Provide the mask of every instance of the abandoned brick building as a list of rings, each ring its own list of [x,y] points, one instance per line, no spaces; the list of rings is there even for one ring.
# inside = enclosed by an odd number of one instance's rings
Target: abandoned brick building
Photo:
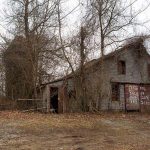
[[[109,54],[104,56],[104,71],[105,79],[104,77],[105,82],[104,93],[103,99],[99,99],[98,84],[100,84],[98,81],[101,69],[100,68],[100,63],[101,63],[100,59],[95,59],[89,62],[85,65],[86,71],[85,81],[86,85],[86,91],[88,94],[87,99],[87,103],[90,111],[90,106],[92,106],[98,110],[115,110],[128,111],[133,110],[146,111],[150,110],[150,56],[145,45],[144,46],[145,40],[141,39],[136,40],[128,43],[124,47]],[[80,111],[77,100],[75,98],[75,91],[74,84],[72,76],[68,76],[43,85],[42,86],[42,104],[44,108],[46,108],[47,112],[53,109],[58,113],[69,112],[75,112]]]

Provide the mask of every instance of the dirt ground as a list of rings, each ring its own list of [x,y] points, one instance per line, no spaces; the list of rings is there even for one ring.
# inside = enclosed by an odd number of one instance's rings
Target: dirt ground
[[[0,150],[150,150],[150,115],[146,114],[135,113],[125,114],[117,113],[85,114],[71,114],[57,115],[32,113],[8,112],[0,112]]]

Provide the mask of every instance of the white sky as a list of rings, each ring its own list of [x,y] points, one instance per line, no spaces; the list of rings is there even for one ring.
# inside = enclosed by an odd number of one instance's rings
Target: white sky
[[[67,32],[64,34],[69,36],[76,32],[75,28],[76,29],[79,29],[80,23],[80,18],[82,15],[79,6],[79,8],[74,11],[73,13],[68,16],[64,22],[65,31]],[[7,1],[9,0],[0,0],[0,34],[5,34],[6,37],[6,33],[7,33],[3,27],[4,23],[3,17],[4,9],[7,8]],[[150,34],[150,21],[146,24],[145,23],[145,28],[143,27],[138,27],[133,30],[132,29],[129,29],[129,33],[130,31],[132,35],[133,34],[132,30],[136,34],[146,33]],[[78,5],[78,0],[64,0],[66,1],[64,10],[66,10],[65,13],[66,15],[69,12]],[[150,20],[150,7],[149,7],[146,11],[139,15],[137,19],[142,23],[143,22]],[[136,9],[143,8],[147,5],[147,2],[150,2],[150,0],[138,0],[138,2],[136,2],[136,4],[133,9],[138,10]],[[95,56],[97,57],[98,55],[96,51],[96,54],[92,54],[95,58]],[[127,0],[130,1],[134,1],[132,0]],[[125,0],[121,0],[123,1]],[[150,46],[149,47],[150,49]]]
[[[147,22],[147,21],[149,22],[143,25],[146,27],[142,27],[138,26],[138,28],[133,31],[137,34],[139,34],[150,31],[150,7],[147,9],[136,18],[140,23]],[[82,15],[80,9],[80,8],[78,9],[67,18],[68,19],[68,23],[67,21],[69,28],[73,29],[78,27],[77,26],[79,25],[79,19]],[[135,10],[136,12],[136,10],[145,8],[150,1],[150,0],[136,0],[138,1],[134,4],[133,11]],[[67,1],[67,5],[66,3],[65,5],[67,9],[66,9],[67,11],[72,10],[76,5],[77,7],[78,1],[79,0],[65,0]],[[133,1],[135,0],[127,0],[128,1],[134,2]],[[127,1],[125,0],[123,0],[121,1]]]
[[[79,9],[81,8],[79,8],[75,10],[72,14],[67,17],[67,22],[63,22],[65,23],[64,25],[67,33],[64,34],[69,35],[73,30],[74,29],[78,28],[79,24],[79,19],[81,16],[81,11]],[[3,27],[1,26],[5,25],[2,23],[4,22],[2,18],[3,18],[4,9],[7,8],[7,1],[9,0],[0,0],[0,32],[1,34],[6,33]],[[64,10],[66,10],[66,14],[67,13],[75,7],[77,6],[78,2],[78,0],[64,0],[66,1]],[[150,20],[150,7],[146,10],[146,11],[139,15],[137,19],[141,22],[146,22],[144,21]],[[134,30],[135,33],[137,34],[145,32],[149,32],[148,31],[150,28],[150,21],[146,24],[145,23],[145,27],[139,27]],[[139,1],[135,3],[137,4],[135,4],[133,9],[135,9],[135,10],[140,8],[144,8],[150,0],[137,0]],[[128,1],[132,1],[134,0],[130,0]]]
[[[78,7],[77,9],[70,14],[66,19],[67,19],[68,23],[65,23],[64,25],[66,29],[67,27],[68,32],[73,28],[76,22],[80,12]],[[4,23],[3,21],[4,17],[5,9],[7,9],[7,2],[10,0],[0,0],[0,33],[6,33],[4,28],[2,27],[4,27]],[[78,4],[78,0],[65,0],[66,2],[64,6],[64,10],[66,13],[64,14],[66,14],[76,7]]]

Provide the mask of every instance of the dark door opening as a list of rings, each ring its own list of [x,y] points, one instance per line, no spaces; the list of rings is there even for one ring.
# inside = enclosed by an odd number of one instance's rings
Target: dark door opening
[[[56,87],[51,87],[51,97],[50,104],[50,108],[52,111],[53,112],[58,113],[58,88]]]

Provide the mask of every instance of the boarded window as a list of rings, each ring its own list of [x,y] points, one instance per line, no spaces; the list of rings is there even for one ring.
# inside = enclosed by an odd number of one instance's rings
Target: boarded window
[[[119,88],[119,84],[117,83],[112,83],[112,101],[119,101],[120,97],[119,99],[120,95]]]
[[[150,79],[150,64],[148,64],[148,76]]]
[[[118,73],[121,74],[126,74],[126,65],[125,61],[121,61],[123,60],[119,61],[118,62]]]

